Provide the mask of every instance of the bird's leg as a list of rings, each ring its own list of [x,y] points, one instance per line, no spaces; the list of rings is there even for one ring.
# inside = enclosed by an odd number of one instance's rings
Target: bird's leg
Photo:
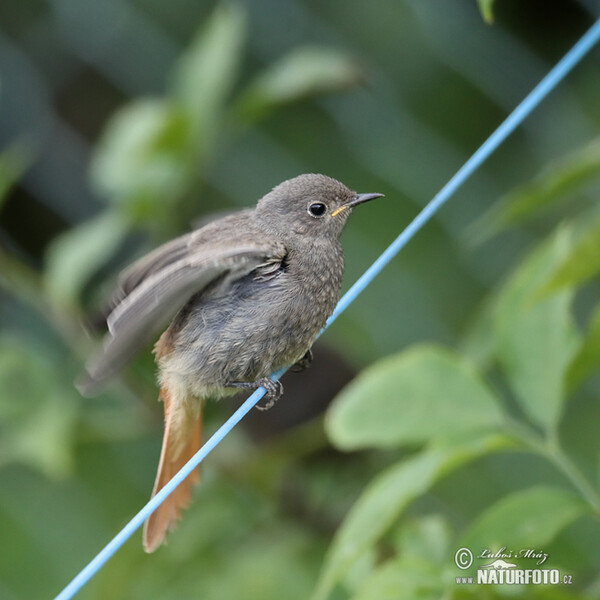
[[[225,386],[229,387],[255,390],[260,387],[265,388],[266,392],[264,397],[267,403],[263,406],[256,405],[256,409],[266,411],[273,407],[273,406],[283,393],[283,386],[280,381],[274,381],[269,377],[264,377],[252,382],[227,382]]]
[[[313,360],[313,354],[310,348],[300,360],[290,367],[290,371],[296,373],[301,372],[307,369],[311,364]]]

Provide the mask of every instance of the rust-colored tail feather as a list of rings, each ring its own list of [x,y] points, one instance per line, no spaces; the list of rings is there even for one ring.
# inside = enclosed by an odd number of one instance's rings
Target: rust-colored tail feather
[[[180,469],[199,449],[201,445],[201,428],[202,424],[201,411],[196,415],[191,413],[186,407],[180,407],[179,411],[175,410],[167,389],[163,386],[160,391],[160,397],[164,403],[165,417],[165,427],[163,441],[157,475],[152,493],[153,497]],[[174,528],[181,515],[182,510],[187,507],[191,499],[193,485],[200,479],[196,468],[149,517],[144,524],[143,541],[144,551],[151,553],[164,542],[167,532]]]

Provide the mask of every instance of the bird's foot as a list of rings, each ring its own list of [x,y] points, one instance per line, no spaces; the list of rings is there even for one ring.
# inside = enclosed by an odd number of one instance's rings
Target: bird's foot
[[[312,350],[309,349],[301,359],[290,367],[290,371],[297,373],[301,372],[307,369],[311,364],[313,360],[313,355]]]
[[[262,387],[266,390],[264,397],[266,401],[264,406],[255,405],[258,410],[266,411],[273,407],[274,405],[283,393],[283,386],[280,381],[275,381],[269,377],[264,377],[252,382],[227,382],[227,387],[256,390],[257,388]]]

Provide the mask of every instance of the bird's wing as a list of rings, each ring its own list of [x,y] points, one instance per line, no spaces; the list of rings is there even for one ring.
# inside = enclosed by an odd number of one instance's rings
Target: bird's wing
[[[137,261],[145,275],[136,274],[135,285],[130,284],[134,280],[126,278],[130,283],[125,287],[123,296],[109,315],[107,321],[109,331],[105,337],[102,349],[88,362],[85,376],[76,384],[83,394],[92,394],[109,378],[118,371],[131,356],[152,338],[187,302],[192,296],[202,291],[213,282],[224,277],[237,279],[264,265],[270,265],[284,258],[285,248],[277,242],[260,244],[253,242],[235,244],[231,242],[227,244],[214,244],[191,247],[172,263],[157,255],[144,258]]]
[[[220,240],[230,238],[237,239],[240,217],[251,214],[252,210],[242,210],[231,214],[227,217],[216,219],[212,218],[201,228],[178,237],[163,244],[140,258],[124,270],[119,277],[118,284],[111,306],[113,308],[136,287],[150,276],[189,254],[198,251],[202,245],[218,246]]]
[[[184,258],[189,251],[194,237],[194,232],[180,236],[162,245],[143,256],[133,263],[122,272],[118,280],[118,287],[114,296],[113,307],[116,305],[136,287],[151,275],[170,265],[180,259]]]

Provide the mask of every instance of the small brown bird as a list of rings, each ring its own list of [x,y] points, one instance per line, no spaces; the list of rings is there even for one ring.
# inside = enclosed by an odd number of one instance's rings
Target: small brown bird
[[[165,414],[164,436],[153,496],[201,447],[202,406],[205,399],[223,397],[240,389],[266,388],[267,409],[282,394],[282,386],[268,377],[277,369],[290,365],[306,367],[311,359],[310,348],[338,301],[343,271],[343,256],[339,236],[353,207],[383,194],[357,194],[330,177],[309,173],[281,183],[259,201],[256,207],[232,214],[166,243],[137,261],[122,273],[107,322],[108,330],[102,350],[87,364],[87,375],[77,384],[82,393],[92,394],[169,321],[173,319],[154,347],[159,372],[160,394]],[[167,531],[173,528],[191,497],[191,488],[199,475],[194,471],[145,522],[143,548],[150,553],[164,541]]]

